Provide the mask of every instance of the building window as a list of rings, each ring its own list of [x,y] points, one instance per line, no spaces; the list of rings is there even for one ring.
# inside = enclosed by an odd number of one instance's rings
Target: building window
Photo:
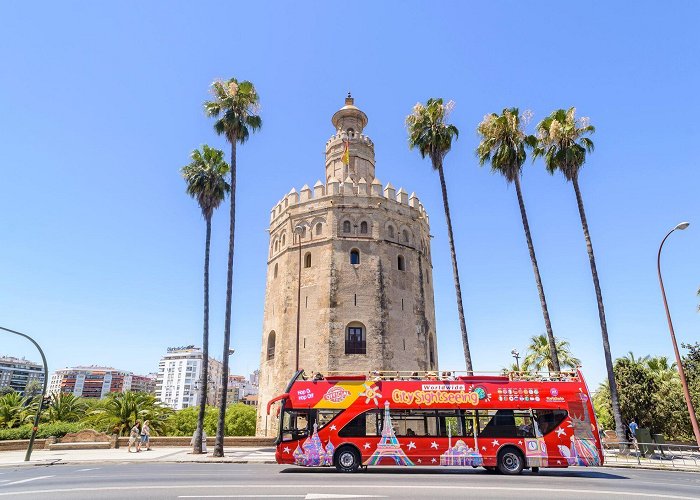
[[[279,241],[275,241],[274,247],[274,251],[277,252],[279,249]]]
[[[308,252],[305,254],[304,261],[304,267],[306,268],[310,268],[311,266],[311,254],[312,253]]]
[[[322,235],[323,227],[321,223],[317,223],[316,226],[316,235],[318,236]]]
[[[343,224],[343,232],[346,233],[350,233],[351,231],[351,225],[350,221],[344,221]]]
[[[368,225],[366,221],[362,221],[360,227],[360,233],[363,234],[368,234]]]
[[[278,264],[276,263],[274,267],[273,276],[273,278],[277,278],[278,272]]]
[[[360,254],[359,250],[355,249],[352,249],[350,253],[350,263],[354,265],[359,265],[360,263]]]
[[[403,256],[401,255],[399,255],[397,260],[398,270],[401,271],[405,271],[405,260]]]
[[[275,353],[275,338],[276,336],[274,331],[270,332],[270,333],[268,337],[267,346],[267,355],[265,359],[270,360],[274,359]]]
[[[394,239],[395,237],[395,231],[393,226],[389,226],[388,229],[388,235],[390,239]]]
[[[403,230],[402,232],[403,242],[404,243],[408,244],[410,240],[409,236],[409,232],[407,230]]]
[[[345,345],[345,354],[366,354],[366,343],[365,330],[364,326],[358,323],[352,323],[346,328]]]
[[[282,247],[284,247],[286,243],[286,235],[284,232],[282,235],[281,243]]]

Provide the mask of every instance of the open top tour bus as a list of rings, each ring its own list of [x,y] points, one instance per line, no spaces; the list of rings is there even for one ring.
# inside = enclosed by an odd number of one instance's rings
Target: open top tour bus
[[[330,373],[307,379],[302,371],[296,372],[285,393],[271,400],[267,406],[268,416],[273,403],[280,402],[280,422],[276,453],[277,463],[307,466],[334,466],[343,472],[353,472],[368,465],[478,467],[507,474],[518,474],[526,467],[535,472],[541,467],[598,466],[603,464],[601,444],[591,400],[583,375],[578,371],[552,374],[512,373],[500,376],[486,375],[455,376],[430,372],[373,372],[369,374]]]

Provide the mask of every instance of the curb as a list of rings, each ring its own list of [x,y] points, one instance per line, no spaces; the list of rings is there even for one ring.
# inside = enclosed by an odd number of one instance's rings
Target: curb
[[[68,460],[60,460],[51,460],[43,462],[22,462],[6,464],[0,464],[0,469],[5,468],[17,468],[42,467],[66,465],[105,464],[141,464],[145,461],[115,460],[104,461],[96,460],[84,460],[80,461]],[[163,460],[148,462],[150,464],[158,463],[199,464],[226,463],[241,464],[278,464],[273,460],[247,460],[228,458],[215,459],[211,459],[194,461],[182,460]]]

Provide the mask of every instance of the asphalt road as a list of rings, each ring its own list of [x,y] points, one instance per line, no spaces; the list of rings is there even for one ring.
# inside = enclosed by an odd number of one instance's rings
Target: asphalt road
[[[483,499],[506,498],[530,499],[597,498],[643,499],[654,498],[677,499],[700,499],[700,473],[606,468],[579,468],[564,470],[543,470],[537,475],[526,472],[516,478],[489,473],[481,469],[456,470],[432,468],[376,468],[354,474],[341,474],[332,469],[314,469],[262,464],[181,464],[143,463],[103,464],[87,465],[61,465],[0,468],[0,498],[49,499],[125,499],[234,498],[296,498],[315,499],[338,498],[476,498]]]

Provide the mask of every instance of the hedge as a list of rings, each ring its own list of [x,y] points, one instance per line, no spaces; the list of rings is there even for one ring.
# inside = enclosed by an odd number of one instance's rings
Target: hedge
[[[68,433],[78,432],[87,426],[79,422],[57,422],[40,424],[35,438],[46,438],[50,436],[61,437]],[[6,440],[29,439],[31,435],[32,428],[32,424],[27,424],[16,428],[6,429],[0,429],[0,440]]]

